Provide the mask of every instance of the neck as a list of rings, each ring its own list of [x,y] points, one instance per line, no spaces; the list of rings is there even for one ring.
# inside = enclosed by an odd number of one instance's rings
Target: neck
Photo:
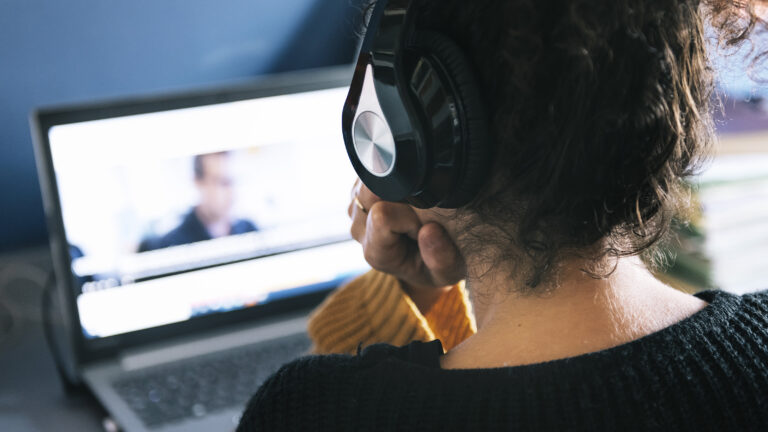
[[[514,288],[521,282],[493,271],[485,272],[481,278],[468,279],[467,284],[472,296],[478,332],[445,356],[443,366],[447,368],[460,368],[495,367],[528,364],[569,357],[609,348],[631,341],[669,326],[691,315],[706,306],[703,301],[668,287],[653,277],[637,257],[619,259],[615,270],[607,279],[594,279],[580,270],[580,263],[568,262],[563,265],[557,277],[557,286],[541,286],[536,289],[545,294],[517,294]]]
[[[196,206],[195,211],[197,217],[209,233],[214,238],[230,235],[231,225],[229,218],[215,215],[205,211],[201,206]]]

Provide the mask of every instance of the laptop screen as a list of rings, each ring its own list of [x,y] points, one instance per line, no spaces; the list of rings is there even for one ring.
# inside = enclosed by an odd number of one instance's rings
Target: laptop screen
[[[85,338],[101,338],[181,322],[199,316],[236,310],[328,288],[368,269],[358,245],[350,240],[346,211],[354,175],[343,146],[339,117],[347,88],[329,89],[52,126],[48,138],[64,228],[77,288],[77,308]]]

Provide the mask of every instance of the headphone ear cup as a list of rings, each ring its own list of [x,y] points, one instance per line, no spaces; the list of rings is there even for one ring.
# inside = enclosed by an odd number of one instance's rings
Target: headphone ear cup
[[[475,79],[464,52],[450,39],[439,33],[427,31],[418,31],[413,34],[412,44],[415,49],[427,53],[442,65],[456,93],[455,97],[460,108],[459,114],[464,130],[461,159],[463,165],[460,169],[458,179],[453,191],[438,205],[443,208],[456,208],[466,205],[476,197],[480,189],[489,177],[492,146],[488,118]]]

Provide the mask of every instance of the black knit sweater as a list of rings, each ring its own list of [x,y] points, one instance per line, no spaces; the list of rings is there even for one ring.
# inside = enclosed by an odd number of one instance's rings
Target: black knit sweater
[[[442,350],[439,341],[427,343],[415,342],[400,348],[384,345],[372,345],[357,356],[335,355],[305,357],[283,367],[264,384],[250,402],[242,418],[238,431],[442,431],[451,430],[574,431],[680,430],[693,431],[768,431],[768,293],[741,296],[709,291],[698,296],[711,305],[679,323],[635,341],[608,350],[532,365],[491,369],[443,370],[438,366]]]

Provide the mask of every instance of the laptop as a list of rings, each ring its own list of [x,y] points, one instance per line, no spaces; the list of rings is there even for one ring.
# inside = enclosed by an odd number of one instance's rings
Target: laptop
[[[245,86],[154,98],[37,110],[31,117],[37,160],[49,226],[58,297],[64,319],[62,365],[68,379],[86,384],[124,431],[233,430],[248,399],[271,373],[311,348],[306,332],[307,313],[332,289],[368,269],[358,245],[351,240],[346,210],[355,174],[347,159],[341,132],[340,115],[351,76],[349,67],[273,76]]]

